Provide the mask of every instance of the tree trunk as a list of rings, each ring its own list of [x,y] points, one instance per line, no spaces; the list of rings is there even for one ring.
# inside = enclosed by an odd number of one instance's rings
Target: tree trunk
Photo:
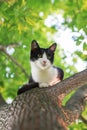
[[[4,107],[3,106],[0,112],[0,130],[65,130],[69,127],[67,126],[74,121],[75,121],[75,119],[79,118],[81,113],[84,109],[85,104],[87,97],[87,74],[87,69],[83,71],[61,82],[52,87],[46,88],[35,88],[20,95],[14,100],[12,104]],[[64,96],[73,90],[77,88],[79,88],[83,85],[86,85],[82,87],[86,89],[79,89],[66,104],[66,106],[64,107],[59,104],[60,100],[59,97],[62,93]],[[78,96],[79,98],[79,99],[77,98]]]

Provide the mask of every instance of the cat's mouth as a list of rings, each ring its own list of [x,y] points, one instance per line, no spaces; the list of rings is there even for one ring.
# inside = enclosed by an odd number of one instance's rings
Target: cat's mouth
[[[48,65],[43,63],[42,66],[45,67]]]
[[[43,70],[48,68],[48,65],[43,63],[42,65],[41,63],[41,69],[43,69]]]
[[[47,69],[52,65],[46,61],[47,62],[40,61],[42,62],[38,62],[38,60],[36,63],[37,67],[38,67],[43,70]]]

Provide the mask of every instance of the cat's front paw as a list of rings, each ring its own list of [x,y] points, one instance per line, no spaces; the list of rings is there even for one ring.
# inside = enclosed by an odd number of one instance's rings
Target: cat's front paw
[[[45,87],[49,87],[49,84],[47,83],[39,83],[39,87],[41,88]]]

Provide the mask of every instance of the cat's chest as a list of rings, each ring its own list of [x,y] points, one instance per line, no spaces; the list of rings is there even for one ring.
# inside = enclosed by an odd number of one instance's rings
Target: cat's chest
[[[58,73],[56,69],[52,68],[45,70],[34,69],[32,72],[32,77],[35,82],[43,82],[50,83],[51,82],[57,77]]]

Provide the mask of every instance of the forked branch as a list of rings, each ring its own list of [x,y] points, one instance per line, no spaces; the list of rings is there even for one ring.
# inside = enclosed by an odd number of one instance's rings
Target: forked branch
[[[2,108],[2,111],[0,112],[0,130],[23,130],[45,130],[66,130],[68,127],[68,125],[80,117],[81,113],[83,110],[85,105],[86,99],[87,93],[86,95],[87,89],[87,69],[83,71],[67,79],[66,79],[60,83],[56,84],[55,86],[47,88],[35,88],[20,95],[15,99],[11,105],[6,107],[7,108]],[[58,96],[62,94],[66,94],[77,88],[80,88],[82,85],[84,88],[77,90],[77,91],[66,104],[66,106],[65,107],[61,106],[58,103]],[[6,111],[7,114],[5,114],[5,110]],[[4,112],[2,112],[3,111],[4,109]],[[4,123],[3,121],[4,119]]]

